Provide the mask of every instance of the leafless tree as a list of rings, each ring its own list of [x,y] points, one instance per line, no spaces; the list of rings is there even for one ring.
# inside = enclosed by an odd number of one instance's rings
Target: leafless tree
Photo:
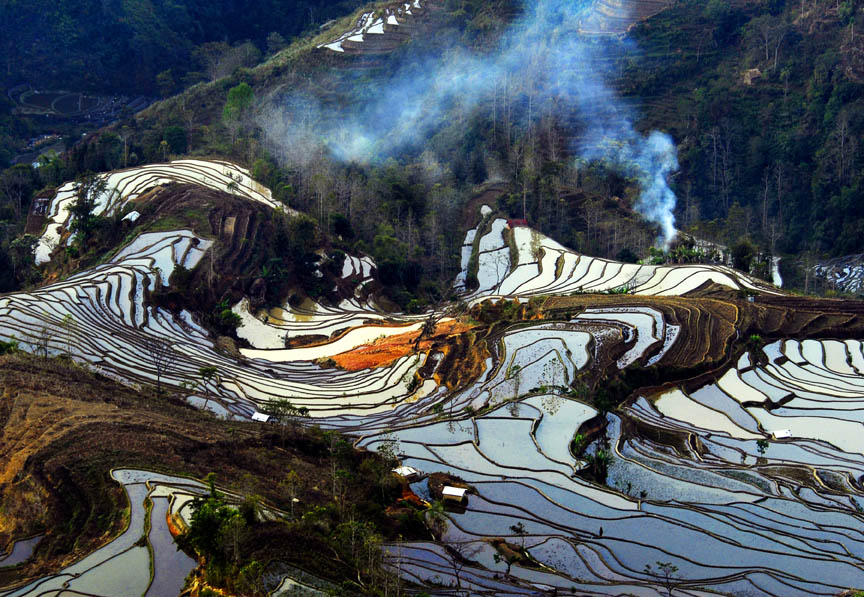
[[[598,224],[605,211],[600,201],[594,201],[586,199],[582,207],[582,218],[586,225],[586,246],[582,249],[588,250],[592,242],[592,237],[596,237]]]
[[[772,256],[776,254],[776,244],[778,240],[784,236],[780,223],[776,218],[771,220],[769,224],[768,235],[769,244]]]
[[[157,394],[162,394],[161,380],[165,373],[176,363],[178,356],[169,343],[163,340],[155,338],[148,338],[144,344],[145,351],[156,373],[157,383]]]
[[[785,176],[784,164],[778,161],[775,165],[774,173],[776,181],[775,184],[777,196],[778,222],[780,228],[782,229],[783,223],[783,203],[782,199],[783,195],[783,183],[785,179],[784,174]]]
[[[78,325],[75,319],[72,315],[67,313],[64,316],[60,324],[65,338],[66,350],[66,356],[71,359],[73,345],[75,345],[78,339]]]
[[[28,192],[28,179],[32,177],[30,166],[19,165],[8,169],[0,177],[0,194],[13,208],[17,219],[22,219],[25,197]]]
[[[833,141],[835,154],[834,159],[835,165],[837,169],[837,177],[840,184],[847,184],[851,167],[851,157],[855,152],[855,136],[850,134],[850,117],[848,113],[844,111],[837,120],[837,123],[831,136]]]
[[[718,159],[719,131],[718,127],[714,126],[710,130],[706,135],[706,142],[710,145],[711,153],[712,190],[716,192],[717,188],[718,170]]]
[[[809,249],[802,254],[802,262],[805,273],[805,278],[804,293],[807,294],[810,292],[810,281],[813,269],[816,259],[812,248],[807,248]]]
[[[290,498],[291,515],[292,521],[294,518],[294,513],[295,505],[298,501],[297,496],[300,484],[300,476],[292,469],[280,483],[280,488],[284,490]]]
[[[678,578],[678,567],[669,562],[656,561],[656,569],[649,564],[645,565],[644,572],[660,582],[666,591],[667,597],[672,597]]]
[[[510,268],[509,257],[505,251],[499,250],[492,259],[495,266],[496,274],[496,289],[500,287]]]
[[[779,52],[787,32],[785,23],[777,23],[775,19],[769,15],[765,15],[754,20],[756,29],[760,37],[763,48],[766,65],[771,62],[773,52],[773,65],[771,68],[776,69],[779,61]]]
[[[53,329],[44,324],[37,333],[33,342],[34,353],[41,353],[42,357],[47,360],[51,341],[54,335]]]
[[[773,69],[775,70],[778,68],[779,54],[780,49],[787,32],[785,25],[781,24],[776,31],[774,44]]]
[[[460,301],[451,305],[452,299],[455,295],[456,291],[454,287],[450,286],[442,293],[440,298],[430,311],[425,321],[420,333],[415,340],[414,350],[417,351],[423,339],[433,336],[441,320],[447,317],[457,318],[464,314],[468,307],[466,302]]]
[[[470,563],[472,557],[481,550],[481,546],[466,542],[446,543],[444,547],[447,558],[453,571],[457,587],[457,594],[462,594],[461,579],[461,574],[464,567]]]
[[[260,51],[250,42],[245,42],[233,47],[224,42],[208,42],[199,47],[196,51],[196,58],[201,64],[210,79],[214,81],[230,75],[239,68],[255,66],[261,57]]]
[[[128,147],[128,142],[131,137],[131,129],[128,125],[124,125],[118,134],[119,138],[123,141],[123,152],[124,168],[128,168],[128,160],[129,156]]]
[[[768,214],[770,185],[771,181],[771,175],[770,168],[766,167],[763,173],[763,187],[761,223],[762,234],[766,235],[768,231],[769,216]]]

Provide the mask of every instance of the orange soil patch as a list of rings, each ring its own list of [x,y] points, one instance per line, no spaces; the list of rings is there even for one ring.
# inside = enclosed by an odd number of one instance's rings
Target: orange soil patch
[[[407,483],[403,484],[402,493],[401,499],[414,505],[423,508],[428,507],[428,504],[413,492],[410,487]]]
[[[459,321],[449,320],[438,324],[434,333],[424,338],[415,349],[415,344],[421,331],[413,331],[381,339],[374,342],[337,355],[331,358],[339,368],[351,371],[389,366],[401,357],[427,350],[435,343],[454,335],[465,333],[474,327]]]
[[[166,520],[169,531],[173,538],[183,534],[184,532],[183,528],[181,528],[181,525],[185,527],[185,524],[180,521],[178,516],[178,520],[175,524],[174,518],[169,511],[166,515]]]

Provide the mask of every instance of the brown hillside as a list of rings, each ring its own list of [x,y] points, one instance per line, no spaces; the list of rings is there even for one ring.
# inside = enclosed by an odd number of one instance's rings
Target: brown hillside
[[[185,405],[179,398],[138,393],[62,360],[10,355],[0,356],[0,547],[5,548],[10,541],[44,532],[30,563],[0,571],[0,588],[56,570],[88,554],[117,535],[125,526],[126,505],[123,490],[108,477],[114,467],[138,467],[200,478],[216,471],[218,484],[245,494],[257,494],[278,508],[291,508],[278,483],[291,469],[299,473],[301,509],[330,501],[327,476],[329,457],[324,438],[312,433],[290,433],[285,444],[272,425],[221,420]],[[328,576],[341,574],[330,564],[303,561],[304,553],[296,553],[300,565]],[[361,501],[368,494],[381,497],[373,483],[351,487],[352,495]],[[373,455],[355,453],[356,465]],[[288,551],[279,557],[293,559]]]

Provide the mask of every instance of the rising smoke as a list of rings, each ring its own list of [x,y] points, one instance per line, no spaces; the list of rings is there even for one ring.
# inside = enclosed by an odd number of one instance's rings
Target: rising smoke
[[[343,106],[327,107],[309,94],[281,93],[274,109],[267,110],[261,125],[286,159],[300,164],[320,154],[322,146],[339,161],[364,163],[384,159],[416,147],[442,127],[444,119],[456,108],[464,113],[491,106],[493,96],[516,84],[530,97],[535,109],[521,111],[522,127],[540,119],[543,107],[553,106],[579,129],[571,147],[573,154],[586,160],[599,160],[640,182],[641,195],[635,207],[645,218],[661,226],[661,242],[668,245],[675,235],[674,216],[675,196],[668,184],[668,178],[678,167],[675,145],[668,135],[656,131],[644,136],[633,128],[633,110],[619,97],[610,84],[613,60],[608,54],[606,43],[579,33],[579,26],[594,0],[528,0],[524,13],[506,32],[496,48],[480,53],[452,48],[447,54],[424,59],[413,58],[383,87],[366,90],[364,99],[347,109]]]

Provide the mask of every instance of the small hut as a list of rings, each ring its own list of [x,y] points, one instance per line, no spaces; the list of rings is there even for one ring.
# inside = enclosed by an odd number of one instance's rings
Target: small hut
[[[442,492],[442,496],[445,501],[458,503],[462,503],[465,499],[468,489],[449,486],[444,486]]]
[[[132,211],[126,215],[122,219],[122,221],[127,222],[135,223],[140,217],[140,212],[136,211]]]
[[[420,471],[410,466],[400,466],[391,470],[391,471],[402,479],[409,482],[413,482],[419,480],[422,475]]]

